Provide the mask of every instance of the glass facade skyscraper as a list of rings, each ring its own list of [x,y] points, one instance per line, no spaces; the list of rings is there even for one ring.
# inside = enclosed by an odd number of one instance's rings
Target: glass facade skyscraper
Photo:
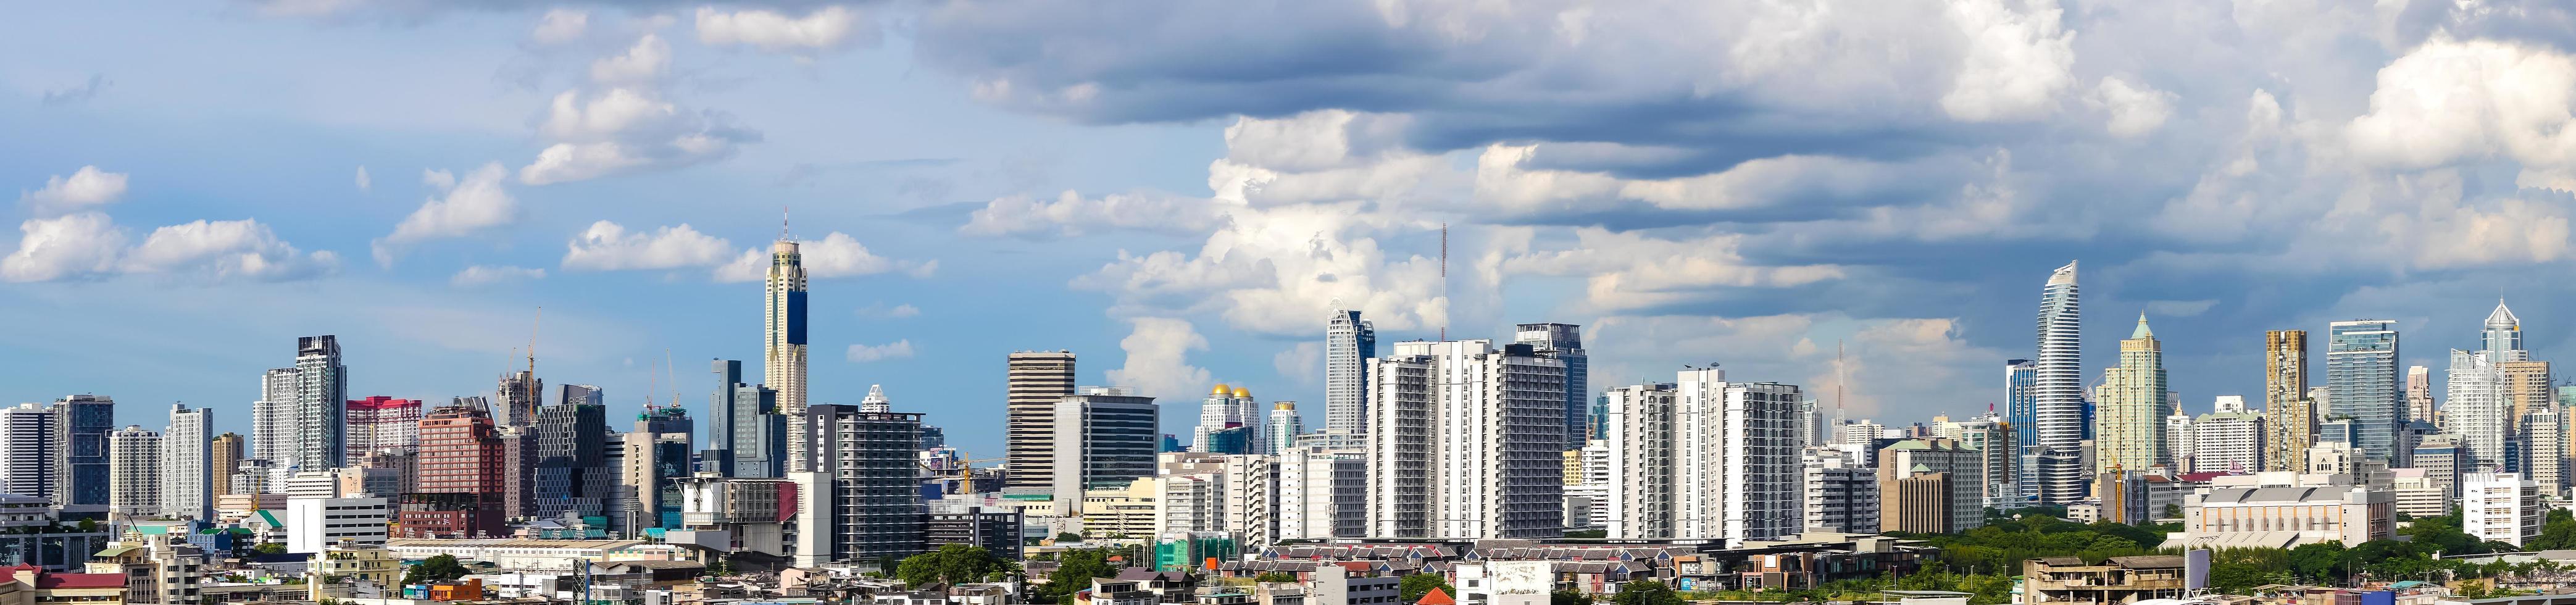
[[[2392,320],[2355,320],[2332,322],[2329,327],[2327,382],[2329,411],[2334,417],[2351,419],[2352,442],[2363,456],[2396,464],[2405,462],[2399,451],[2399,431],[2410,421],[2400,386],[2401,379],[2399,335]]]
[[[1325,346],[1326,418],[1326,431],[1344,434],[1366,433],[1368,381],[1365,371],[1368,361],[1377,357],[1373,324],[1362,319],[1359,311],[1340,308],[1338,299],[1327,321]]]

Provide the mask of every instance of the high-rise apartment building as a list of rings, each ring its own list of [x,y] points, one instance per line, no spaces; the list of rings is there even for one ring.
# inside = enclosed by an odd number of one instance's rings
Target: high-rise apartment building
[[[189,408],[183,404],[173,404],[168,425],[160,442],[160,514],[169,517],[213,521],[213,449],[211,440],[212,410],[205,408]]]
[[[1053,496],[1060,503],[1082,501],[1085,490],[1112,489],[1129,485],[1137,479],[1155,476],[1159,409],[1152,397],[1133,395],[1129,389],[1113,387],[1084,387],[1056,400],[1051,418],[1042,422],[1050,427],[1054,441],[1043,448],[1054,457],[1041,464],[1020,467],[1047,483],[1038,489]]]
[[[2553,406],[2541,406],[2521,416],[2514,450],[2515,459],[2511,469],[2537,483],[2553,499],[2564,484],[2565,474],[2564,467],[2567,449],[2563,440],[2565,436],[2565,414]]]
[[[2400,343],[2394,320],[2355,320],[2330,323],[2328,362],[2329,409],[2334,415],[2353,419],[2356,448],[2364,457],[2402,465],[2405,452],[2398,451],[2400,433],[2409,420],[2399,384]]]
[[[796,559],[798,566],[818,566],[838,561],[879,559],[920,553],[927,550],[928,509],[921,496],[916,454],[921,414],[861,411],[854,405],[811,405],[806,409],[806,434],[795,437],[806,444],[815,464],[806,472],[791,472],[807,502],[801,517]]]
[[[1266,437],[1265,452],[1276,454],[1284,453],[1296,447],[1297,436],[1305,433],[1302,419],[1294,401],[1275,401],[1264,425]]]
[[[381,451],[408,452],[417,446],[417,432],[423,409],[422,402],[416,399],[403,399],[384,396],[373,396],[363,399],[347,401],[344,412],[347,420],[346,447],[346,460],[356,460]]]
[[[2175,414],[2166,369],[2162,366],[2161,344],[2153,335],[2145,317],[2142,313],[2131,337],[2120,342],[2120,365],[2105,369],[2103,385],[2097,390],[2096,472],[2120,469],[2139,471],[2168,464],[2172,455],[2165,425],[2166,418]]]
[[[487,402],[480,397],[456,397],[451,404],[432,410],[420,423],[416,482],[412,492],[403,496],[399,517],[404,538],[460,538],[501,534],[503,526],[503,495],[507,486],[505,449]]]
[[[261,399],[253,404],[254,446],[259,456],[280,466],[325,471],[342,465],[346,458],[347,407],[346,370],[334,335],[299,337],[294,367],[271,369],[263,374]]]
[[[1212,433],[1232,428],[1241,428],[1248,439],[1244,444],[1246,451],[1229,453],[1267,453],[1258,448],[1267,444],[1267,432],[1261,429],[1263,416],[1258,403],[1246,389],[1217,383],[1206,398],[1202,400],[1200,421],[1195,430],[1191,452],[1216,452],[1211,439]]]
[[[1566,384],[1565,423],[1567,432],[1563,449],[1580,449],[1589,438],[1586,417],[1591,396],[1588,384],[1588,356],[1583,348],[1579,325],[1558,323],[1524,323],[1517,325],[1515,343],[1532,345],[1539,355],[1564,360],[1567,369]]]
[[[211,494],[217,496],[234,494],[233,477],[246,453],[247,438],[237,433],[225,432],[212,438],[210,444],[209,465],[210,473],[209,482]]]
[[[1865,464],[1868,455],[1860,453],[1857,448],[1810,447],[1802,457],[1804,485],[1803,529],[1865,534],[1878,533],[1881,513],[1879,486],[1875,468]]]
[[[1366,408],[1368,391],[1367,363],[1377,357],[1375,330],[1372,323],[1362,319],[1359,310],[1342,309],[1337,299],[1326,324],[1325,339],[1326,430],[1342,434],[1365,433],[1368,416]]]
[[[12,407],[0,408],[0,493],[50,499],[55,497],[56,482],[60,474],[57,469],[59,448],[56,412],[38,404],[26,403]]]
[[[614,483],[617,472],[604,457],[608,446],[605,410],[603,405],[583,403],[559,403],[540,410],[534,430],[536,443],[535,466],[533,474],[532,515],[545,518],[606,516],[608,505],[615,492]]]
[[[786,430],[791,437],[804,435],[805,410],[808,404],[807,274],[801,263],[799,243],[782,232],[782,238],[773,244],[765,291],[766,328],[764,338],[766,386],[777,391],[779,413],[786,417]],[[798,437],[789,439],[787,455],[789,472],[807,470],[805,443]]]
[[[2431,390],[2431,380],[2428,367],[2418,365],[2408,367],[2405,388],[2410,417],[2419,422],[2431,422],[2439,430],[2441,422]]]
[[[2044,288],[2037,323],[2037,359],[2035,395],[2036,437],[2040,446],[2059,449],[2072,449],[2078,447],[2085,431],[2083,416],[2085,395],[2082,383],[2080,305],[2076,263],[2072,262],[2054,271]]]
[[[1717,367],[1682,370],[1672,385],[1639,385],[1611,390],[1611,432],[1605,443],[1611,451],[1609,533],[1610,538],[1712,539],[1734,544],[1795,534],[1805,526],[1805,471],[1793,431],[1780,430],[1793,424],[1796,402],[1802,398],[1796,386],[1771,383],[1729,383]]]
[[[112,486],[109,500],[109,512],[118,519],[144,519],[159,516],[162,501],[160,456],[161,434],[135,426],[129,426],[107,434]]]
[[[1074,394],[1076,376],[1074,353],[1061,351],[1022,351],[1009,354],[1006,402],[1006,434],[1005,487],[1023,493],[1044,493],[1055,487],[1057,480],[1050,472],[1056,465],[1057,452],[1053,449],[1058,437],[1053,424],[1059,400]],[[1060,498],[1080,499],[1079,490],[1070,494],[1055,494]]]
[[[1554,537],[1563,529],[1564,360],[1540,356],[1531,345],[1513,344],[1497,349],[1490,340],[1397,343],[1392,355],[1370,361],[1368,450],[1371,537],[1394,539],[1498,539]],[[1796,401],[1786,400],[1777,439],[1795,440],[1786,416]],[[1782,473],[1794,482],[1794,471]]]
[[[2186,472],[2216,472],[2239,473],[2260,471],[2266,468],[2264,457],[2268,450],[2265,441],[2267,437],[2266,418],[2261,414],[2248,412],[2239,397],[2230,405],[2225,396],[2213,413],[2200,415],[2190,424],[2192,449],[2191,467],[2176,470]]]
[[[116,430],[113,399],[105,396],[80,394],[63,397],[53,403],[56,453],[55,468],[58,472],[54,492],[57,503],[69,512],[104,513],[110,509],[112,475],[108,434]]]
[[[1878,451],[1876,469],[1881,501],[1880,530],[1939,533],[1962,532],[1982,526],[1984,507],[1977,489],[1984,464],[1982,453],[1953,439],[1904,439]],[[1937,484],[1919,482],[1928,476],[1937,477]],[[1918,479],[1917,483],[1906,483],[1907,479]]]
[[[2279,471],[2296,470],[2306,458],[2306,449],[2314,440],[2314,431],[2318,421],[2317,402],[2308,398],[2307,335],[2306,330],[2271,330],[2265,335],[2266,381],[2264,407],[2266,438],[2263,470]]]
[[[720,377],[718,386],[710,398],[710,446],[701,461],[723,476],[754,478],[780,478],[785,476],[788,437],[786,418],[779,412],[776,391],[763,386],[743,383],[741,361],[717,360],[711,363],[712,372]]]

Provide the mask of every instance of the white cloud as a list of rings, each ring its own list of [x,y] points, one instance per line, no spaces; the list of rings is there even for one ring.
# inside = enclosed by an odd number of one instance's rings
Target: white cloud
[[[615,87],[585,97],[580,91],[566,91],[556,96],[539,132],[558,142],[546,147],[518,174],[523,184],[538,185],[583,180],[644,170],[676,168],[730,157],[741,143],[759,141],[760,133],[727,125],[728,119],[718,114],[685,112],[646,89]]]
[[[839,232],[834,232],[819,240],[799,242],[800,261],[811,279],[820,279],[871,275],[899,271],[915,277],[928,277],[936,271],[937,261],[894,260],[875,255],[853,237]],[[714,276],[719,281],[742,282],[765,280],[770,260],[768,247],[744,250],[733,262],[717,269]]]
[[[883,360],[909,358],[914,356],[914,349],[907,339],[881,345],[852,344],[848,347],[846,355],[848,360],[855,363],[869,363]]]
[[[501,184],[508,171],[500,164],[493,161],[469,173],[461,180],[444,170],[424,170],[423,182],[442,191],[444,197],[430,198],[398,224],[391,233],[373,243],[372,249],[378,263],[389,266],[403,246],[425,240],[468,236],[478,231],[511,223],[518,218],[516,201]]]
[[[2521,186],[2576,191],[2576,71],[2576,58],[2545,48],[2492,40],[2457,41],[2438,35],[2379,70],[2368,113],[2353,119],[2344,129],[2354,153],[2378,164],[2421,170],[2496,155],[2522,163]]]
[[[1501,268],[1506,272],[1587,277],[1586,301],[1592,309],[1608,311],[1639,309],[1709,298],[1721,292],[1737,288],[1797,286],[1844,278],[1844,268],[1834,265],[1767,266],[1745,260],[1740,252],[1746,236],[1732,233],[1714,233],[1691,239],[1663,239],[1640,232],[1614,232],[1599,228],[1576,228],[1576,242],[1562,249],[1530,252],[1503,258]]]
[[[168,273],[215,279],[242,278],[266,281],[301,279],[327,274],[337,269],[337,255],[326,250],[306,254],[277,238],[268,226],[249,220],[218,221],[198,221],[158,228],[124,257],[124,270],[136,273]]]
[[[1187,320],[1172,318],[1141,317],[1128,320],[1132,326],[1131,334],[1119,342],[1125,354],[1124,367],[1107,371],[1106,376],[1114,385],[1134,388],[1140,393],[1169,400],[1186,400],[1204,391],[1211,374],[1205,369],[1190,365],[1187,360],[1189,352],[1208,349],[1208,343]]]
[[[2146,313],[2160,317],[2192,317],[2201,315],[2219,303],[2216,299],[2201,299],[2199,300],[2163,300],[2149,301],[2145,307]]]
[[[103,214],[91,212],[46,219],[30,219],[21,224],[22,236],[15,252],[0,260],[0,278],[13,282],[40,282],[83,277],[111,271],[127,237]]]
[[[687,224],[660,228],[650,233],[630,232],[616,223],[603,220],[595,223],[568,243],[567,252],[561,261],[561,267],[568,270],[656,270],[720,265],[729,257],[730,245],[725,240],[700,233]]]
[[[1959,332],[1956,320],[1947,318],[1852,318],[1835,312],[1734,317],[1705,317],[1672,315],[1603,317],[1583,334],[1588,343],[1623,343],[1618,347],[1594,347],[1592,364],[1595,388],[1624,386],[1640,379],[1667,380],[1686,363],[1703,366],[1717,363],[1731,380],[1795,383],[1829,409],[1835,402],[1835,341],[1845,342],[1842,393],[1848,416],[1856,419],[1891,414],[1911,416],[1948,412],[1955,416],[1983,410],[1969,408],[1989,399],[1982,369],[2007,356],[2002,352],[1969,344]]]
[[[597,83],[615,85],[649,84],[660,80],[668,71],[671,60],[671,50],[668,44],[656,34],[646,33],[623,54],[602,58],[593,62],[589,72],[592,80]]]
[[[362,192],[366,192],[371,191],[372,180],[367,169],[363,164],[357,167],[354,180],[355,186]]]
[[[556,45],[578,40],[586,34],[589,16],[587,11],[564,8],[555,8],[545,13],[536,27],[531,32],[530,39],[540,45]]]
[[[497,266],[475,265],[462,270],[451,277],[450,282],[453,286],[466,287],[527,280],[542,279],[545,275],[545,270],[541,268],[528,268],[513,266]]]
[[[1950,0],[1947,5],[1949,19],[1967,39],[1967,50],[1949,91],[1940,100],[1941,107],[1954,119],[1969,122],[2017,121],[2042,117],[2054,109],[2057,95],[2072,84],[2071,69],[2076,58],[2072,46],[2074,32],[2063,30],[2055,0],[2021,0],[2021,11],[2005,5],[2007,0]]]
[[[971,214],[968,223],[959,228],[959,232],[971,235],[1025,235],[1054,233],[1066,236],[1080,236],[1089,231],[1121,229],[1195,235],[1205,233],[1225,221],[1226,215],[1219,201],[1158,193],[1114,194],[1087,199],[1068,189],[1050,202],[1021,194],[996,198]]]
[[[2110,134],[2124,138],[2134,137],[2148,133],[2162,126],[2171,115],[2175,95],[2143,85],[2132,84],[2118,77],[2106,76],[2098,84],[2091,99],[2093,104],[2104,109],[2110,115],[2105,127]]]
[[[115,202],[126,193],[128,176],[123,173],[103,172],[93,165],[82,167],[68,177],[57,175],[49,177],[45,186],[32,192],[23,191],[19,200],[44,213],[68,212]]]
[[[1274,354],[1272,361],[1275,369],[1281,377],[1302,385],[1312,385],[1319,384],[1323,373],[1322,364],[1322,343],[1314,341],[1305,341],[1293,345]]]
[[[712,46],[746,45],[771,53],[803,53],[834,48],[853,43],[874,44],[878,33],[873,24],[862,22],[860,13],[844,6],[827,6],[800,18],[765,10],[750,10],[728,13],[704,6],[696,12],[695,26],[700,42]]]
[[[897,319],[915,317],[921,314],[921,309],[911,304],[901,304],[888,308],[882,302],[855,310],[859,316]]]

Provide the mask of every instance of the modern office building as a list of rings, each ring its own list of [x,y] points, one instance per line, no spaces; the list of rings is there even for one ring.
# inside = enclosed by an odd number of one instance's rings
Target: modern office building
[[[103,514],[109,511],[112,475],[108,434],[116,430],[114,401],[106,396],[80,394],[63,397],[53,403],[56,451],[54,498],[67,514]]]
[[[2489,351],[2451,349],[2446,388],[2448,399],[2443,411],[2447,431],[2460,436],[2470,455],[2472,468],[2490,472],[2510,471],[2516,466],[2518,456],[2512,455],[2508,442],[2516,437],[2520,417],[2513,408],[2514,403],[2505,393],[2504,374]]]
[[[1368,393],[1367,364],[1377,357],[1376,339],[1373,324],[1361,318],[1360,311],[1341,308],[1340,300],[1336,300],[1326,325],[1325,340],[1326,430],[1343,434],[1358,434],[1366,431],[1368,415],[1366,410]]]
[[[718,386],[710,398],[710,444],[701,461],[722,476],[756,478],[784,478],[788,436],[786,417],[779,413],[776,391],[760,385],[743,383],[741,361],[717,360],[711,363],[712,372],[720,377]]]
[[[2037,388],[2038,362],[2027,359],[2007,360],[2005,367],[2005,399],[2006,419],[2014,431],[2015,442],[2009,453],[2017,458],[2038,446]],[[2021,491],[2020,497],[2026,500],[2037,496],[2038,483],[2029,477],[2027,468],[2017,468],[2015,482]]]
[[[2402,465],[2404,452],[2398,451],[2400,431],[2409,421],[2399,382],[2400,340],[2393,320],[2355,320],[2330,323],[2328,362],[2329,409],[2333,415],[2353,419],[2356,448],[2363,456]]]
[[[60,452],[56,423],[59,416],[55,411],[39,404],[26,403],[0,409],[0,493],[50,499],[55,497],[56,483],[60,475],[57,464]]]
[[[804,435],[805,410],[808,404],[808,299],[807,271],[802,267],[799,243],[783,231],[781,238],[773,243],[765,288],[764,373],[766,386],[777,391],[778,412],[787,418],[786,430],[791,437]],[[789,473],[807,470],[807,445],[799,438],[789,440],[787,455]]]
[[[205,408],[189,408],[183,404],[172,404],[168,426],[162,435],[160,461],[161,514],[168,517],[213,521],[213,444],[211,440],[212,410]]]
[[[1565,424],[1567,432],[1563,449],[1580,449],[1589,438],[1587,426],[1588,403],[1591,399],[1591,391],[1588,386],[1588,356],[1581,343],[1580,325],[1558,323],[1523,323],[1516,326],[1515,343],[1531,345],[1539,356],[1560,359],[1566,363],[1565,393]]]
[[[1085,490],[1124,488],[1137,479],[1155,476],[1159,407],[1151,397],[1132,395],[1128,389],[1112,387],[1084,387],[1056,400],[1051,418],[1041,422],[1050,427],[1054,441],[1043,448],[1054,456],[1044,464],[1019,467],[1048,482],[1041,491],[1052,494],[1061,508],[1080,501]]]
[[[346,401],[344,414],[348,424],[346,436],[346,460],[356,460],[380,451],[409,451],[417,446],[419,422],[423,414],[422,401],[415,399],[402,399],[385,396],[373,396],[363,399]]]
[[[1772,383],[1730,383],[1718,367],[1680,370],[1673,385],[1640,385],[1612,390],[1613,433],[1605,440],[1613,453],[1612,492],[1617,500],[1609,516],[1611,538],[1720,540],[1731,545],[1798,534],[1806,526],[1804,470],[1792,428],[1801,394],[1797,386]],[[1974,482],[1967,484],[1970,494],[1982,494]]]
[[[159,516],[162,503],[160,453],[161,437],[159,433],[143,429],[139,426],[129,426],[106,435],[111,465],[110,513],[118,519],[143,519]]]
[[[2266,373],[2264,407],[2266,438],[2263,470],[2279,471],[2295,469],[2306,457],[2306,447],[2314,441],[2315,426],[2319,419],[2316,408],[2318,402],[2308,397],[2307,334],[2306,330],[2273,330],[2265,332]]]
[[[2428,481],[2445,488],[2444,498],[2446,502],[2454,500],[2458,497],[2459,478],[2466,473],[2475,471],[2462,443],[2461,436],[2450,434],[2437,434],[2425,438],[2418,443],[2412,454],[2411,468],[2424,470]]]
[[[534,430],[535,452],[530,515],[543,518],[580,517],[606,517],[609,504],[615,493],[614,483],[619,469],[612,467],[604,457],[608,446],[605,408],[601,405],[575,402],[546,406],[540,410]]]
[[[2542,406],[2525,413],[2518,424],[2514,445],[2511,449],[2514,459],[2510,469],[2536,483],[2545,495],[2555,498],[2564,485],[2566,454],[2564,412],[2553,407]]]
[[[634,430],[621,436],[624,453],[617,489],[624,520],[613,520],[612,524],[630,535],[684,527],[681,480],[692,475],[691,458],[694,448],[694,425],[683,406],[649,407],[637,417]]]
[[[1050,472],[1056,468],[1058,435],[1054,425],[1059,401],[1074,394],[1076,359],[1071,351],[1022,351],[1009,354],[1006,401],[1005,470],[1005,489],[1020,493],[1050,493],[1059,479]],[[1080,499],[1080,488],[1071,493],[1055,494],[1058,498]]]
[[[371,497],[325,497],[321,498],[288,498],[285,514],[287,552],[299,554],[323,553],[330,546],[347,543],[362,547],[382,547],[386,545],[390,531],[387,521],[396,515],[387,498]]]
[[[815,463],[809,472],[791,472],[806,500],[805,508],[810,514],[801,515],[795,559],[800,568],[837,562],[907,556],[928,550],[928,510],[921,496],[916,453],[921,414],[861,411],[856,405],[808,405],[805,434],[795,438],[806,443]]]
[[[1532,345],[1512,344],[1497,349],[1490,340],[1398,343],[1391,355],[1370,361],[1368,450],[1370,537],[1386,539],[1499,539],[1553,537],[1561,533],[1566,360],[1540,356]],[[1795,440],[1789,417],[1797,399],[1782,401],[1775,438],[1783,442]],[[1794,451],[1781,465],[1779,482],[1795,482]]]
[[[2137,471],[2167,464],[2172,454],[2164,423],[2175,412],[2166,371],[2162,364],[2161,344],[2154,336],[2142,313],[2131,337],[2120,342],[2120,365],[2105,369],[2103,385],[2097,390],[2096,443],[2095,471],[2099,472],[2115,468]]]
[[[2080,445],[2085,429],[2082,410],[2085,403],[2081,358],[2080,305],[2076,263],[2070,262],[2053,273],[2044,288],[2037,324],[2038,341],[2035,395],[2036,438],[2040,446],[2058,449],[2074,449]]]

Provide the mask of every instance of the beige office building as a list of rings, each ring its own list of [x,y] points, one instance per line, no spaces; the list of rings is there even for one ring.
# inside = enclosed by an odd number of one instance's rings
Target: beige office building
[[[1006,402],[1006,487],[1025,493],[1049,492],[1055,483],[1054,417],[1057,401],[1075,393],[1075,355],[1069,351],[1022,351],[1009,354]]]

